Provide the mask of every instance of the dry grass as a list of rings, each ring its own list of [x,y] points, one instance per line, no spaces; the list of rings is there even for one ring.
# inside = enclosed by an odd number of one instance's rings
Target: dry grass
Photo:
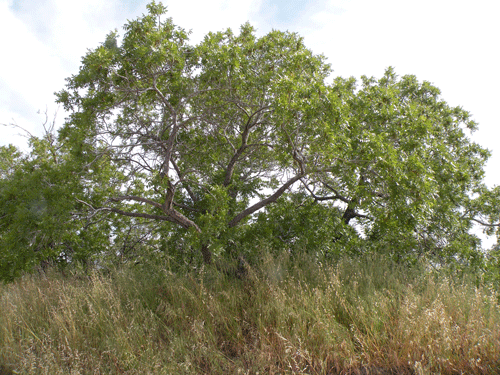
[[[287,260],[276,261],[268,256],[257,269],[250,269],[243,280],[224,276],[212,269],[180,276],[161,269],[123,269],[105,276],[95,273],[88,277],[75,276],[65,277],[55,273],[42,277],[26,277],[12,284],[0,286],[0,374],[419,374],[500,374],[500,312],[497,294],[485,286],[477,286],[419,270],[407,270],[376,257],[362,261],[345,260],[334,266],[320,266],[303,261],[294,264]]]

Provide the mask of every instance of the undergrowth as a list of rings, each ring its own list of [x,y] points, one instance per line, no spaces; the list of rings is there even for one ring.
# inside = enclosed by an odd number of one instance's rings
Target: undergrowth
[[[235,276],[211,267],[176,275],[165,268],[146,264],[122,268],[106,273],[95,271],[88,275],[80,274],[63,275],[55,271],[35,276],[26,276],[13,283],[0,286],[0,374],[419,374],[500,374],[500,312],[497,292],[472,280],[444,275],[421,266],[409,269],[378,257],[341,261],[333,265],[322,265],[309,260],[276,259],[266,255],[258,266],[246,266],[245,272]]]

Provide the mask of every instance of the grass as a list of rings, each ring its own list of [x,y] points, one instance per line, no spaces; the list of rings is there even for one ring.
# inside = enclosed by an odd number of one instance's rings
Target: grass
[[[56,272],[35,276],[27,276],[11,284],[0,286],[0,374],[417,374],[500,374],[500,314],[498,294],[484,285],[448,277],[418,268],[409,270],[378,257],[370,257],[363,260],[344,260],[335,265],[318,265],[303,259],[299,262],[265,257],[257,268],[248,267],[245,278],[235,278],[210,269],[178,275],[161,268],[144,265],[117,270],[105,275],[95,272],[88,276],[76,275],[64,276]]]

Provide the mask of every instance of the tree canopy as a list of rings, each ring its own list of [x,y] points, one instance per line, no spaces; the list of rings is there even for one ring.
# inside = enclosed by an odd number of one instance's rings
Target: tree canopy
[[[66,194],[51,192],[72,202],[64,212],[71,217],[101,225],[107,236],[106,246],[149,240],[159,252],[199,255],[208,264],[215,254],[229,253],[234,244],[248,248],[259,243],[289,251],[317,251],[323,254],[371,248],[390,251],[407,258],[433,254],[437,259],[470,262],[480,254],[480,243],[470,230],[476,222],[495,232],[499,221],[499,189],[488,190],[482,181],[489,152],[471,141],[466,134],[478,127],[466,110],[446,104],[437,88],[412,76],[399,77],[391,67],[379,78],[332,78],[332,70],[325,57],[308,50],[299,34],[274,30],[259,38],[254,28],[244,23],[238,35],[229,30],[208,34],[198,45],[189,45],[189,33],[173,23],[162,4],[150,3],[147,14],[126,23],[122,39],[116,31],[109,34],[103,44],[85,54],[79,72],[67,79],[67,85],[56,97],[70,114],[58,134],[57,142],[70,175],[61,174],[52,186],[73,181]],[[16,150],[2,148],[2,185],[11,180]],[[2,202],[2,230],[8,227],[6,207]]]

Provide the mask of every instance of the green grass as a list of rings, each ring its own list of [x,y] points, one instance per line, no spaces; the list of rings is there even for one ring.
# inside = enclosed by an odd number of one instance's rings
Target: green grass
[[[63,276],[55,271],[43,276],[27,276],[11,284],[0,286],[0,374],[482,374],[500,374],[500,312],[497,292],[466,279],[457,280],[418,268],[409,270],[378,257],[361,260],[344,260],[333,266],[321,266],[303,259],[296,262],[265,257],[257,268],[248,268],[245,278],[230,277],[210,268],[177,276],[162,268],[145,265],[120,269],[104,275],[96,272],[88,276],[77,275]]]

